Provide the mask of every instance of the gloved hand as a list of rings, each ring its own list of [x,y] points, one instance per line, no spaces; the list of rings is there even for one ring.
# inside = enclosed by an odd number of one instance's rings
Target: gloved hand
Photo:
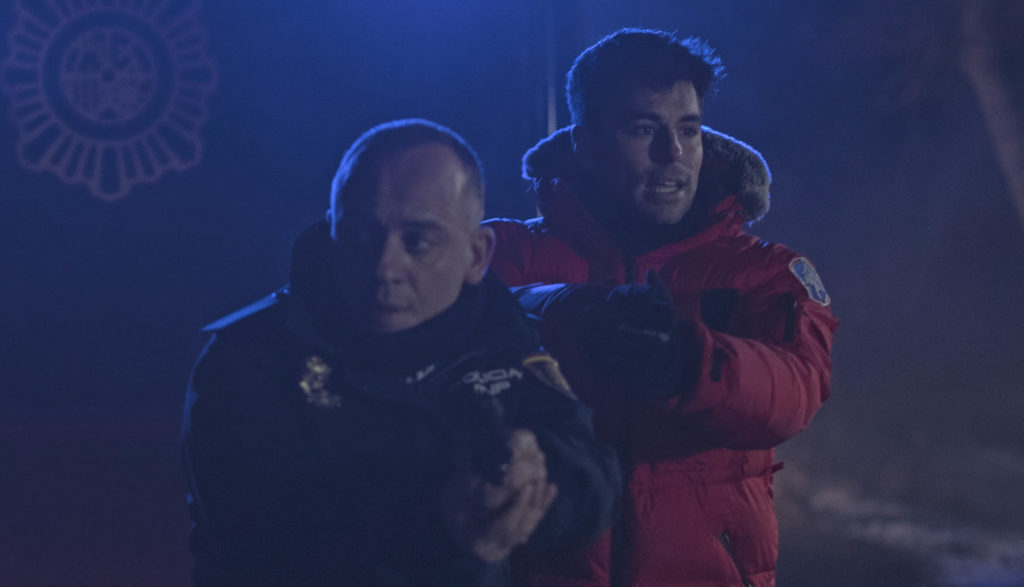
[[[581,345],[593,360],[593,366],[617,385],[629,390],[634,396],[652,399],[663,399],[685,395],[694,385],[700,358],[700,351],[692,322],[677,320],[669,293],[654,272],[649,270],[646,284],[627,284],[612,288],[602,302],[585,308],[581,334]]]
[[[696,380],[701,351],[697,342],[693,322],[676,320],[671,299],[667,290],[653,271],[648,271],[646,284],[635,283],[620,285],[607,281],[576,284],[536,285],[519,288],[513,292],[527,311],[537,314],[544,320],[547,330],[567,328],[574,332],[581,348],[591,359],[593,369],[637,398],[662,399],[684,395],[691,390]]]

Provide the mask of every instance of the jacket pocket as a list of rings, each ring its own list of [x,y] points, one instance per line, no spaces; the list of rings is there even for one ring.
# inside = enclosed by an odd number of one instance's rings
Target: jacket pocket
[[[738,573],[744,587],[753,587],[753,583],[750,582],[739,561],[736,556],[732,543],[732,539],[728,532],[729,531],[724,531],[719,535],[719,539]]]

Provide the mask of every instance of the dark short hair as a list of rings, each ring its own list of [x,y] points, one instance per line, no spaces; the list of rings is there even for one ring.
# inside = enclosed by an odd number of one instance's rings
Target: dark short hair
[[[691,81],[701,102],[712,88],[713,84],[724,76],[724,67],[712,48],[703,41],[694,37],[680,39],[673,33],[651,29],[623,28],[605,37],[582,52],[577,58],[567,75],[566,96],[573,124],[584,125],[608,107],[625,87],[640,87],[658,90],[667,89],[679,81]]]
[[[356,178],[377,170],[383,161],[389,157],[409,149],[426,144],[439,144],[450,148],[458,157],[470,174],[475,193],[483,205],[484,189],[482,165],[476,153],[465,140],[449,128],[424,119],[401,119],[377,125],[362,134],[347,150],[332,181],[331,200],[331,215],[335,223],[340,217],[347,193]]]

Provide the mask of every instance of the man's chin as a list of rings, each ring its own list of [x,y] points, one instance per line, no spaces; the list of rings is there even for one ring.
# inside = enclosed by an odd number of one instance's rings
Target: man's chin
[[[650,224],[664,226],[676,224],[684,217],[691,207],[694,195],[684,188],[675,192],[667,193],[658,193],[650,190],[644,189],[635,195],[634,200],[639,215]]]
[[[690,208],[690,206],[681,202],[667,203],[653,203],[645,202],[645,205],[641,208],[640,213],[642,217],[654,225],[661,226],[668,226],[676,224],[681,221]]]

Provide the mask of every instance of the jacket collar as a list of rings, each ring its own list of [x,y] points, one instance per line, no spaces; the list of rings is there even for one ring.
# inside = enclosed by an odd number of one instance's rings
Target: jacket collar
[[[537,189],[544,226],[557,233],[574,249],[589,259],[608,259],[610,263],[618,264],[624,256],[640,256],[654,260],[664,256],[671,256],[715,239],[725,234],[740,232],[747,221],[744,207],[739,202],[737,196],[727,196],[703,217],[700,229],[684,237],[665,242],[659,246],[641,247],[637,248],[624,244],[622,237],[597,220],[584,204],[576,185],[571,179],[558,178],[539,184]]]

